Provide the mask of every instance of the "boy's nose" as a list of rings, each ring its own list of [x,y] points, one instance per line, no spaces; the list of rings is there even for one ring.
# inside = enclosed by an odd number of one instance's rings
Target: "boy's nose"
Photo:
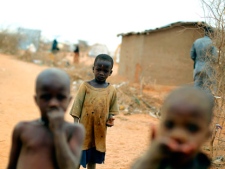
[[[171,131],[170,138],[176,141],[177,143],[182,144],[186,142],[187,142],[188,138],[187,133],[184,131],[180,129],[176,129],[176,130]]]
[[[54,109],[54,107],[58,107],[59,103],[57,99],[53,98],[52,98],[49,103],[49,107],[53,107]]]
[[[100,75],[104,75],[104,72],[102,71],[99,72]]]

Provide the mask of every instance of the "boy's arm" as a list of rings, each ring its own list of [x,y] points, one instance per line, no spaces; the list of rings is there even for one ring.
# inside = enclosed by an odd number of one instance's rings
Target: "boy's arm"
[[[114,89],[110,104],[109,117],[112,116],[119,114],[119,112],[117,100],[117,96],[116,89]]]
[[[84,83],[82,84],[80,85],[82,86],[80,86],[75,98],[73,105],[70,111],[70,115],[73,117],[77,117],[78,119],[78,120],[74,118],[74,122],[78,121],[81,116],[82,109],[83,107],[83,103],[85,98],[86,92],[86,88]]]
[[[66,134],[65,127],[64,114],[61,112],[56,111],[58,112],[48,113],[50,124],[50,130],[52,131],[54,139],[54,143],[56,152],[56,158],[60,169],[73,169],[78,167],[80,161],[82,144],[84,139],[84,130],[82,126],[80,125],[73,125],[71,128],[72,137],[68,140]]]
[[[131,168],[132,169],[158,169],[165,165],[166,160],[168,160],[171,154],[170,153],[170,148],[174,148],[173,143],[169,143],[171,142],[169,140],[165,138],[160,138],[162,139],[153,140],[152,143],[142,157],[138,158],[135,162]]]
[[[156,130],[154,126],[152,126],[152,132],[151,136],[152,140],[152,144],[149,147],[144,155],[138,159],[136,161],[132,166],[131,169],[154,169],[165,168],[165,166],[169,166],[173,163],[170,163],[171,159],[173,159],[173,153],[181,153],[184,157],[185,155],[190,156],[189,154],[193,154],[194,151],[195,153],[196,148],[195,144],[189,143],[187,143],[182,145],[175,140],[168,137],[156,137]]]
[[[8,169],[15,169],[17,168],[17,164],[18,160],[22,145],[22,142],[20,138],[22,127],[22,123],[21,123],[17,125],[14,129],[12,137],[12,144],[10,152],[10,156],[9,161],[7,168]]]
[[[160,162],[155,161],[150,158],[155,155],[151,153],[150,147],[147,152],[140,158],[138,158],[132,166],[131,169],[157,169],[161,166],[160,165],[159,166]]]

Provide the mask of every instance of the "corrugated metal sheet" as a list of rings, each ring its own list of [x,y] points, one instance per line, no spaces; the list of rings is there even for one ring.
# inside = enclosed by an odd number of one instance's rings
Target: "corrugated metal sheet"
[[[181,26],[185,27],[186,26],[198,26],[200,27],[208,25],[206,23],[201,21],[199,22],[184,22],[180,21],[178,22],[172,23],[158,28],[146,30],[142,32],[135,32],[121,33],[116,36],[127,36],[132,35],[147,34],[154,32],[155,32],[168,29],[175,27]]]

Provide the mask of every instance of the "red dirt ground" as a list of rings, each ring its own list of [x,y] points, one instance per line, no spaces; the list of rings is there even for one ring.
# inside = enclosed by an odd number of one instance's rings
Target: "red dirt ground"
[[[10,146],[11,146],[11,135],[14,127],[19,121],[30,120],[37,118],[39,118],[39,112],[34,102],[33,96],[34,94],[34,84],[36,76],[41,71],[46,68],[46,67],[20,61],[11,56],[4,55],[0,54],[0,118],[0,164],[0,169],[5,169],[8,162]],[[158,120],[146,114],[138,114],[126,116],[121,114],[116,117],[115,125],[113,128],[109,128],[107,136],[107,151],[105,164],[96,166],[100,169],[128,169],[133,160],[141,154],[143,153],[150,141],[150,124],[157,124]],[[65,118],[72,123],[73,120],[67,113]]]

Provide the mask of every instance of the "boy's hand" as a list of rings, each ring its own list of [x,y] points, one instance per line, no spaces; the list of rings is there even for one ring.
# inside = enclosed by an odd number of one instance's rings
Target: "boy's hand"
[[[154,148],[155,147],[154,149],[159,149],[155,151],[157,152],[168,153],[179,153],[187,155],[191,154],[195,149],[196,146],[195,145],[190,143],[180,144],[174,140],[170,138],[162,137],[160,138],[158,138],[152,142]]]
[[[61,131],[63,129],[64,119],[64,112],[61,110],[52,110],[46,115],[48,115],[49,125],[49,127],[52,132],[57,131]]]
[[[195,144],[190,142],[180,143],[176,140],[167,136],[163,136],[157,135],[155,126],[152,126],[151,141],[151,145],[144,155],[136,161],[132,167],[132,169],[149,169],[149,168],[153,169],[157,169],[170,162],[171,168],[182,168],[180,164],[183,164],[189,160],[192,156],[196,150],[196,146]],[[171,165],[175,165],[174,167]]]
[[[182,144],[171,138],[161,136],[157,136],[155,127],[153,125],[152,130],[152,144],[150,150],[150,154],[155,154],[151,156],[154,157],[153,161],[156,160],[160,160],[173,157],[173,154],[179,153],[181,155],[188,156],[193,153],[196,149],[196,147],[195,143],[188,142],[186,143],[182,143]]]
[[[106,123],[107,128],[108,127],[110,127],[114,126],[114,122],[115,118],[114,119],[113,115],[110,115]]]

